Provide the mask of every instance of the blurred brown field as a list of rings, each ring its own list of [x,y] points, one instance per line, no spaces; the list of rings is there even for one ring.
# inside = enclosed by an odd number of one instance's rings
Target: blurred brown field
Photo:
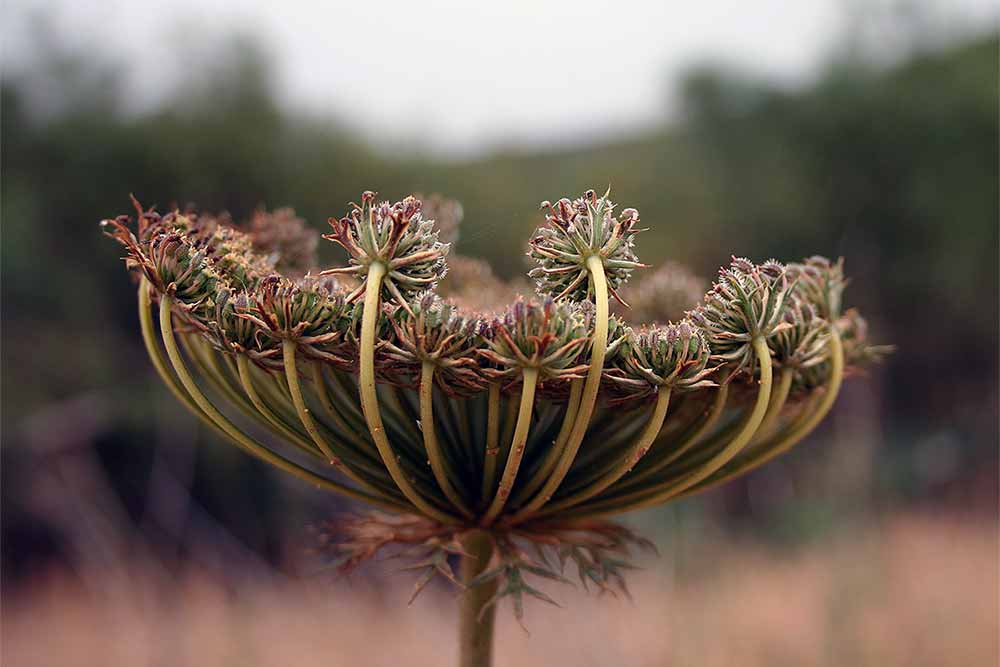
[[[962,666],[998,664],[997,526],[950,516],[910,514],[837,535],[777,556],[773,549],[751,541],[699,544],[692,556],[667,546],[658,563],[632,578],[633,601],[591,596],[567,587],[548,589],[565,607],[554,611],[530,602],[526,618],[530,634],[519,628],[507,608],[501,609],[497,665],[765,665],[770,666],[853,665]],[[135,562],[126,569],[72,578],[56,573],[33,582],[31,595],[4,600],[2,663],[7,667],[142,665],[447,665],[454,661],[453,599],[442,590],[430,592],[408,607],[409,585],[401,573],[375,581],[366,576],[336,581],[312,576],[224,590],[215,578],[192,570],[173,579]]]

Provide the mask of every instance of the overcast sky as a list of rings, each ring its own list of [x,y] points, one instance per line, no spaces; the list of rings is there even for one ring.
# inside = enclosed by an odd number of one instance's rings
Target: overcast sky
[[[182,32],[207,41],[236,30],[257,34],[276,61],[280,90],[290,105],[321,114],[334,114],[379,141],[405,139],[439,152],[467,155],[500,144],[540,145],[599,139],[656,122],[671,111],[671,92],[681,73],[695,62],[726,62],[794,85],[809,78],[836,47],[842,45],[849,18],[872,3],[846,0],[759,0],[748,2],[620,0],[596,3],[577,0],[466,2],[419,2],[391,0],[342,3],[326,2],[207,0],[98,1],[76,0],[5,0],[7,18],[31,9],[47,8],[64,39],[80,44],[99,43],[101,48],[131,61],[136,77],[150,94],[183,76],[169,50],[186,48]],[[935,28],[964,29],[995,25],[999,13],[995,0],[944,0],[920,2]],[[908,13],[882,10],[877,30],[888,54],[900,48]],[[20,47],[17,21],[4,20],[6,60],[15,62]]]

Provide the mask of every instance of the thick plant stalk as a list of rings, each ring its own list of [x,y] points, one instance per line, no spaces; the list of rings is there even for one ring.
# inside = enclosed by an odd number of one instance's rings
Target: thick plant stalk
[[[549,501],[571,468],[587,430],[596,402],[600,387],[607,347],[609,311],[609,294],[602,260],[598,255],[592,255],[587,260],[586,265],[590,273],[595,299],[595,328],[592,340],[591,361],[573,427],[560,458],[552,473],[536,496],[511,518],[513,522],[521,521],[529,516]]]
[[[582,489],[566,497],[554,501],[540,510],[539,514],[546,514],[577,505],[599,494],[617,481],[630,471],[645,454],[658,435],[666,417],[672,390],[668,387],[660,387],[652,414],[642,432],[617,464],[596,480]]]
[[[461,562],[461,576],[466,588],[461,595],[460,608],[459,635],[460,654],[459,667],[491,667],[493,663],[492,657],[496,610],[496,604],[492,604],[487,608],[483,608],[495,595],[499,582],[496,578],[476,586],[469,586],[470,582],[488,568],[494,549],[492,539],[487,532],[478,530],[470,533],[463,539],[463,546],[466,553]]]
[[[386,266],[380,262],[374,262],[370,265],[365,287],[364,304],[360,345],[359,391],[362,408],[369,432],[390,475],[405,497],[424,514],[443,523],[450,524],[455,522],[455,517],[438,509],[426,501],[415,488],[403,469],[387,438],[380,411],[374,369],[375,333],[380,307],[380,293],[382,280],[386,274]]]
[[[502,510],[514,485],[523,455],[530,428],[538,376],[538,369],[529,367],[522,370],[523,383],[517,422],[509,453],[497,492],[482,520],[484,526],[490,525],[496,518]]]
[[[163,294],[160,303],[160,328],[167,354],[181,383],[193,401],[213,423],[241,448],[261,459],[314,485],[328,489],[358,500],[371,503],[379,507],[393,511],[406,510],[402,506],[384,497],[370,494],[322,477],[271,451],[243,433],[216,409],[198,387],[189,373],[177,346],[173,330],[171,309],[172,298]]]
[[[433,387],[435,367],[432,362],[423,362],[422,367],[419,393],[421,429],[423,433],[424,444],[429,462],[436,481],[447,498],[466,518],[472,518],[472,513],[450,480],[454,477],[449,472],[435,430],[435,420],[433,408]]]

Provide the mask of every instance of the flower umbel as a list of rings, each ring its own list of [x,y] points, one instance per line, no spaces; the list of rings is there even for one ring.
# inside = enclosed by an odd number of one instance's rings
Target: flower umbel
[[[323,271],[321,275],[342,274],[352,275],[362,280],[367,279],[372,264],[379,264],[386,274],[381,283],[386,296],[406,308],[413,297],[429,289],[433,289],[448,270],[445,261],[449,245],[439,242],[432,221],[422,219],[421,202],[412,196],[394,204],[375,201],[376,193],[367,190],[362,196],[360,205],[354,204],[350,214],[340,219],[332,218],[328,221],[333,231],[323,237],[335,242],[349,252],[350,266]],[[347,297],[352,301],[361,297],[363,289],[359,288]]]
[[[637,261],[634,251],[634,240],[639,220],[638,212],[633,208],[625,208],[618,217],[614,216],[615,204],[608,199],[610,191],[599,197],[594,190],[589,190],[576,200],[560,199],[554,204],[548,201],[542,202],[541,207],[548,210],[545,219],[547,224],[539,228],[530,243],[529,255],[539,266],[529,272],[529,276],[535,279],[538,291],[558,299],[569,298],[580,300],[593,297],[593,288],[589,280],[588,258],[597,257],[604,266],[610,294],[623,303],[617,291],[628,281],[633,270],[647,266]]]
[[[525,596],[550,601],[532,582],[538,577],[562,582],[568,566],[584,584],[625,593],[626,555],[646,543],[606,518],[703,491],[763,464],[803,441],[832,409],[844,376],[884,357],[892,348],[870,344],[867,323],[854,309],[843,310],[844,264],[816,257],[787,265],[734,258],[699,304],[686,303],[688,315],[675,323],[630,322],[609,313],[609,302],[640,264],[633,249],[639,214],[589,190],[582,197],[543,204],[547,219],[531,240],[529,253],[539,264],[531,271],[540,295],[505,300],[516,289],[473,260],[463,259],[470,284],[449,284],[459,303],[442,300],[434,290],[447,270],[447,249],[416,197],[381,203],[368,191],[344,218],[330,220],[329,238],[348,252],[348,265],[308,274],[312,235],[289,210],[257,214],[247,232],[223,218],[176,211],[162,216],[135,203],[136,223],[126,216],[104,221],[104,230],[124,247],[126,267],[139,275],[139,315],[143,339],[154,367],[171,392],[214,432],[246,452],[302,480],[373,506],[378,512],[337,522],[325,552],[344,570],[388,549],[416,559],[417,593],[434,577],[463,582],[462,665],[485,665],[495,603],[509,598],[520,620]],[[435,200],[439,214],[460,218],[458,205]],[[240,426],[250,419],[263,439]]]

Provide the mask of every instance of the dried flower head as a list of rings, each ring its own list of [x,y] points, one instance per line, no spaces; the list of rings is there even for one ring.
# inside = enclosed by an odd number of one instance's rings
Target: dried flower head
[[[275,275],[261,281],[257,294],[247,310],[238,316],[257,325],[258,330],[256,338],[259,351],[267,350],[266,356],[274,356],[280,352],[280,342],[287,340],[292,341],[309,356],[346,367],[352,366],[353,351],[350,337],[359,319],[360,307],[347,302],[344,294],[336,291],[335,283],[310,277],[295,282]]]
[[[258,326],[250,318],[244,317],[255,309],[255,296],[251,293],[243,291],[235,292],[227,286],[223,286],[217,292],[214,305],[214,318],[207,323],[212,337],[211,341],[217,348],[239,354],[248,354],[258,361],[263,361],[268,355],[261,355],[259,331]]]
[[[789,367],[801,370],[820,364],[828,358],[828,347],[829,323],[817,314],[815,306],[803,300],[793,296],[786,307],[784,320],[787,326],[773,336],[768,342],[775,360],[776,368]]]
[[[474,637],[499,600],[510,599],[519,618],[524,597],[549,599],[529,582],[533,576],[564,581],[563,566],[574,567],[582,583],[625,593],[623,554],[646,543],[604,517],[697,493],[763,464],[806,438],[832,407],[846,372],[878,360],[892,348],[870,345],[865,320],[851,308],[841,315],[844,264],[815,257],[791,266],[734,258],[689,317],[676,324],[630,326],[609,312],[609,300],[639,265],[632,248],[639,215],[589,191],[581,198],[552,203],[528,253],[539,263],[531,272],[545,298],[509,302],[514,289],[476,260],[461,259],[462,279],[446,286],[461,303],[444,302],[433,290],[445,274],[447,245],[441,242],[417,199],[377,203],[371,191],[326,236],[348,250],[349,266],[323,271],[357,282],[349,285],[307,273],[315,239],[290,210],[256,214],[247,233],[221,217],[176,212],[161,216],[134,203],[137,224],[125,216],[103,222],[105,231],[124,246],[126,266],[140,276],[139,310],[144,342],[156,370],[173,393],[211,428],[249,453],[316,486],[357,499],[383,511],[336,524],[341,532],[326,551],[346,570],[386,549],[416,558],[417,593],[435,576],[455,580],[450,562],[464,560],[466,634]],[[636,291],[637,310],[656,320],[668,292],[692,290],[693,279],[672,268],[654,275]],[[436,201],[436,216],[458,218],[455,206]],[[254,419],[262,440],[242,429],[243,417]],[[242,419],[226,416],[235,405]],[[672,407],[671,394],[684,394]]]
[[[493,365],[485,368],[484,372],[490,380],[507,383],[518,380],[522,368],[537,368],[541,381],[578,378],[588,367],[580,363],[582,351],[588,341],[585,319],[580,309],[568,303],[547,298],[541,303],[519,299],[490,324],[487,347],[478,352]]]
[[[447,270],[445,259],[450,246],[440,242],[432,220],[425,220],[421,213],[421,202],[412,196],[394,204],[386,201],[375,203],[375,192],[367,191],[362,194],[361,204],[354,204],[351,213],[340,219],[332,218],[328,221],[334,232],[323,236],[335,242],[348,252],[350,265],[346,267],[324,270],[321,275],[342,274],[353,275],[362,281],[367,277],[371,266],[377,263],[387,272],[381,283],[386,297],[405,307],[412,298],[429,289],[433,289],[444,276]],[[353,301],[362,296],[363,288],[358,288],[348,298]]]
[[[788,280],[796,284],[796,292],[815,307],[817,314],[828,321],[833,321],[839,318],[841,314],[843,292],[847,284],[843,272],[843,257],[834,263],[822,256],[813,256],[800,262],[787,265]]]
[[[267,257],[274,270],[287,274],[302,275],[317,265],[317,248],[320,235],[301,218],[297,217],[294,210],[290,208],[279,208],[272,212],[259,208],[251,218],[249,232],[254,251]]]
[[[480,344],[480,337],[486,325],[481,318],[462,315],[456,306],[442,300],[430,291],[413,302],[410,310],[397,307],[390,320],[395,335],[385,342],[382,353],[387,362],[400,374],[418,376],[424,362],[435,366],[435,380],[442,390],[451,395],[473,393],[482,389],[484,380],[479,372],[479,360],[476,351]]]
[[[674,261],[667,261],[651,273],[645,274],[634,283],[627,286],[622,295],[631,307],[623,310],[622,314],[631,322],[641,323],[656,322],[664,323],[681,319],[686,313],[700,302],[708,286],[708,281],[696,275],[686,266]]]
[[[746,259],[734,257],[729,267],[720,270],[719,277],[700,305],[689,313],[690,320],[705,330],[714,356],[732,364],[735,372],[746,370],[752,374],[755,369],[754,354],[751,344],[754,339],[767,339],[788,328],[789,324],[783,320],[790,287],[783,267],[779,262],[770,261],[758,266]]]
[[[687,319],[678,323],[641,329],[638,333],[631,331],[617,367],[606,375],[610,381],[628,397],[641,397],[654,393],[662,387],[668,387],[679,392],[692,391],[717,386],[711,378],[716,368],[710,366],[711,351],[703,332]]]
[[[615,204],[608,199],[609,192],[600,197],[591,189],[575,200],[561,199],[554,204],[544,201],[540,206],[549,210],[545,217],[546,224],[539,228],[530,242],[528,255],[539,264],[528,275],[536,280],[538,292],[558,299],[569,298],[579,301],[592,297],[592,286],[589,280],[588,258],[597,257],[603,263],[610,293],[623,303],[618,291],[628,280],[633,270],[646,266],[637,260],[634,250],[634,240],[639,220],[638,212],[633,208],[625,208],[617,218],[614,214]]]

